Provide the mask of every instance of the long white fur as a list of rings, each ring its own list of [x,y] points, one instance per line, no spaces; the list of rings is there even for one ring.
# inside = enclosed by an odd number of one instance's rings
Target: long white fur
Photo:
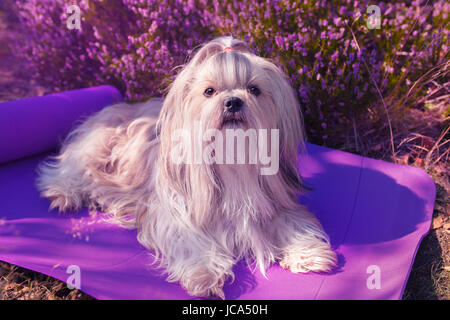
[[[42,195],[51,201],[50,207],[63,211],[79,209],[83,206],[99,207],[113,216],[115,221],[128,228],[138,228],[138,242],[155,252],[170,281],[178,281],[191,294],[197,296],[224,296],[222,288],[228,277],[233,278],[232,266],[241,258],[257,265],[263,274],[269,265],[276,261],[293,272],[328,271],[336,265],[336,255],[330,248],[329,240],[316,218],[297,202],[296,195],[302,191],[297,165],[297,151],[303,140],[301,115],[297,101],[284,73],[271,62],[252,53],[245,43],[231,37],[222,37],[205,44],[182,70],[170,87],[164,102],[156,100],[134,105],[119,104],[104,109],[85,121],[68,136],[59,154],[41,165],[37,185]],[[274,175],[259,175],[259,164],[236,165],[202,164],[175,164],[169,156],[174,145],[173,133],[178,129],[192,130],[193,122],[200,121],[208,128],[220,129],[223,115],[223,100],[231,96],[237,96],[245,102],[243,111],[246,121],[243,129],[280,129],[280,171]],[[247,89],[249,85],[256,85],[262,91],[259,96],[251,95]],[[207,87],[216,88],[216,95],[208,98],[202,94]],[[186,148],[191,141],[185,139]],[[223,50],[230,46],[234,50]]]

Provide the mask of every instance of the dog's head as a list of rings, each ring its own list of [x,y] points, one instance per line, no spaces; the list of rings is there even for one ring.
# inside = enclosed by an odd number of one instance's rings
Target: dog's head
[[[300,109],[297,100],[285,74],[273,63],[252,53],[245,42],[229,37],[221,37],[208,43],[201,48],[179,74],[170,88],[161,113],[160,120],[161,130],[170,133],[177,129],[190,129],[195,121],[201,122],[205,129],[214,128],[222,131],[229,128],[256,129],[278,129],[280,133],[280,151],[297,150],[298,144],[303,140]]]
[[[161,176],[166,184],[170,184],[178,192],[192,198],[197,189],[201,189],[197,202],[210,205],[207,201],[216,201],[214,189],[227,189],[226,185],[241,185],[245,190],[247,184],[251,184],[277,197],[285,197],[288,192],[290,198],[301,187],[297,167],[297,154],[299,145],[303,143],[302,122],[299,105],[286,75],[273,63],[252,53],[245,42],[229,37],[221,37],[210,42],[201,47],[189,63],[184,67],[170,87],[159,117],[158,126],[160,141]],[[206,141],[194,139],[199,124],[202,132],[211,131],[224,134],[231,129],[243,131],[256,130],[277,131],[277,148],[279,167],[272,178],[254,178],[254,168],[259,166],[233,167],[226,165],[222,169],[203,163],[175,163],[170,155],[174,148],[181,146],[182,153],[196,148],[195,144],[201,144]]]

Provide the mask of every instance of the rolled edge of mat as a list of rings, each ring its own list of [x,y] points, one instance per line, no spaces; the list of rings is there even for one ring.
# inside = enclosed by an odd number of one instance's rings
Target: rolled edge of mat
[[[54,149],[73,127],[75,122],[108,106],[122,101],[122,94],[113,86],[106,85],[95,87],[68,91],[42,96],[4,102],[0,104],[0,164]]]

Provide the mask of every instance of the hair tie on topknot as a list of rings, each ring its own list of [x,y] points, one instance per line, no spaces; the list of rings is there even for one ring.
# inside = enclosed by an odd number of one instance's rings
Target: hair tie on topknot
[[[225,51],[229,51],[230,49],[230,51],[234,49],[230,46],[226,47],[222,50]]]

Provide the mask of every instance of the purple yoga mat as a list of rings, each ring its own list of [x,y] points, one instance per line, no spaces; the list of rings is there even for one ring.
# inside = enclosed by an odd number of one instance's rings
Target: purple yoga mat
[[[106,106],[122,100],[121,96],[118,90],[110,85],[63,92],[49,95],[5,102],[0,104],[0,164],[9,161],[50,150],[56,146],[59,140],[66,136],[74,123],[74,121],[99,110]]]
[[[234,267],[236,279],[224,287],[226,299],[401,299],[419,243],[429,230],[435,197],[434,183],[426,173],[414,167],[396,165],[314,145],[307,143],[307,154],[298,159],[306,185],[313,189],[301,196],[301,200],[321,221],[339,257],[339,268],[328,274],[293,274],[276,264],[269,268],[267,280],[258,271],[252,272],[243,262]],[[48,200],[40,198],[34,186],[36,166],[46,155],[38,155],[0,165],[0,260],[40,272],[73,284],[74,275],[78,275],[81,290],[98,299],[193,299],[178,284],[166,282],[160,270],[148,265],[152,260],[147,251],[136,241],[136,230],[126,230],[102,221],[102,215],[89,215],[87,211],[65,215],[58,214],[54,211],[48,212]],[[17,141],[12,137],[9,143]]]

